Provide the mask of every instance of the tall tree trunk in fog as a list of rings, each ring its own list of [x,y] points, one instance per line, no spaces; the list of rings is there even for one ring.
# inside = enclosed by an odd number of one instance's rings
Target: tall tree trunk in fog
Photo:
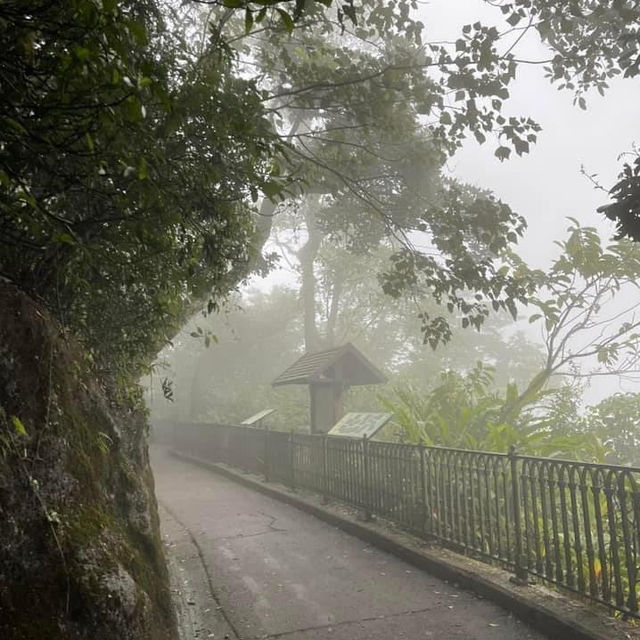
[[[301,285],[301,297],[303,305],[305,351],[310,352],[320,350],[320,336],[317,325],[316,316],[316,279],[314,271],[314,265],[323,237],[322,231],[317,227],[313,211],[309,206],[305,212],[305,219],[308,235],[307,241],[298,252],[297,256],[300,262],[302,284]]]
[[[250,261],[248,266],[240,264],[232,269],[231,276],[239,280],[244,272],[248,273],[256,270],[264,264],[264,258],[262,253],[262,249],[269,239],[272,229],[274,216],[276,212],[276,203],[265,196],[261,203],[260,210],[254,221],[256,232],[252,240],[252,245],[250,255]],[[298,117],[293,120],[288,136],[295,135],[302,123],[302,118]]]
[[[340,302],[344,284],[344,277],[343,273],[339,272],[334,275],[336,276],[332,285],[330,305],[328,311],[326,333],[326,337],[327,347],[330,348],[336,346],[336,328],[340,307]]]

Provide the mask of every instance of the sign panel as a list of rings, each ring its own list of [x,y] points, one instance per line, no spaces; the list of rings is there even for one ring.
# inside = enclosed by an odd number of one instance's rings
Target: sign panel
[[[249,426],[254,426],[262,420],[270,415],[276,411],[273,409],[266,409],[246,419],[239,424]]]
[[[365,436],[369,438],[373,437],[391,418],[393,414],[387,413],[361,413],[349,412],[341,420],[336,423],[328,433],[328,435],[361,438]]]

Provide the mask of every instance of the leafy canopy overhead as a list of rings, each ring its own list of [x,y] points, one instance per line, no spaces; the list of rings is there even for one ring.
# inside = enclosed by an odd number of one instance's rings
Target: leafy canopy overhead
[[[572,0],[568,1],[530,0],[513,0],[497,4],[509,25],[523,35],[530,30],[536,30],[542,40],[551,50],[551,58],[545,62],[546,76],[560,89],[574,91],[574,102],[582,109],[587,109],[587,93],[593,89],[604,95],[612,79],[618,77],[633,79],[640,76],[640,2],[618,0]],[[598,209],[616,223],[617,239],[626,237],[636,241],[640,240],[640,158],[634,150],[635,160],[624,163],[618,182],[611,188],[612,203]]]
[[[356,23],[344,29],[327,13],[311,24],[300,23],[294,32],[265,28],[269,17],[246,33],[246,24],[229,20],[226,38],[238,50],[238,69],[256,75],[278,131],[287,144],[285,161],[278,164],[278,178],[284,186],[281,209],[305,209],[307,234],[318,234],[355,252],[368,250],[387,240],[399,249],[384,274],[384,289],[393,295],[410,294],[420,282],[422,296],[431,286],[438,300],[460,315],[464,324],[479,327],[492,308],[514,310],[532,291],[526,282],[516,279],[508,269],[500,270],[500,254],[524,232],[526,222],[488,193],[440,178],[441,167],[469,134],[484,142],[493,137],[498,155],[527,152],[539,128],[531,119],[501,114],[516,67],[509,58],[492,65],[498,54],[492,44],[498,35],[474,24],[462,46],[424,45],[422,24],[412,18],[408,3],[363,2],[356,7]],[[449,321],[439,313],[425,318],[425,339],[434,346],[450,336]],[[310,208],[308,194],[316,196]]]
[[[239,1],[195,2],[180,7],[159,2],[69,0],[61,5],[40,0],[9,0],[0,6],[0,274],[45,300],[58,317],[84,339],[89,350],[105,369],[141,368],[172,335],[190,311],[210,298],[210,309],[252,269],[265,267],[257,231],[279,197],[294,201],[305,193],[319,194],[323,210],[317,221],[326,233],[355,238],[364,231],[401,239],[401,248],[385,277],[385,288],[394,295],[415,284],[429,288],[466,323],[477,326],[492,307],[511,309],[530,294],[530,284],[498,266],[501,253],[524,231],[524,221],[491,196],[439,178],[439,169],[469,135],[493,145],[499,159],[528,152],[540,127],[527,117],[502,113],[519,61],[513,48],[504,46],[505,33],[477,22],[464,27],[458,39],[449,43],[428,43],[424,26],[412,16],[417,3],[406,0]],[[604,90],[609,75],[637,75],[637,8],[626,3],[519,1],[501,5],[511,29],[535,28],[557,53],[548,67],[555,82],[576,75],[578,95],[592,85]],[[621,214],[634,212],[635,173],[620,182]],[[447,321],[438,315],[425,320],[427,339],[433,342],[447,336]],[[184,19],[192,6],[205,12],[206,31]],[[428,235],[429,250],[417,251],[410,238],[418,231]]]
[[[0,227],[2,231],[0,273],[46,301],[61,320],[82,335],[88,347],[106,368],[138,367],[154,356],[159,346],[173,335],[193,300],[225,294],[248,263],[247,247],[252,228],[247,206],[250,185],[259,188],[269,181],[270,161],[279,148],[254,83],[236,76],[224,51],[195,60],[182,45],[181,32],[173,32],[155,3],[72,0],[63,4],[35,0],[28,2],[5,2],[0,9],[0,86]]]

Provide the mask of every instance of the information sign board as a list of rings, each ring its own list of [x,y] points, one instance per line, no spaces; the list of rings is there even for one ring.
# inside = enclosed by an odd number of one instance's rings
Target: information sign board
[[[387,413],[363,413],[349,412],[341,420],[336,423],[328,433],[328,435],[337,436],[343,436],[357,438],[361,438],[365,436],[369,438],[373,437],[391,418],[393,414]]]

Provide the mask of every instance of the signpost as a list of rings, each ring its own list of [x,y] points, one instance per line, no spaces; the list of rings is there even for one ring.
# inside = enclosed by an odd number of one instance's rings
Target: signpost
[[[276,411],[273,409],[266,409],[246,419],[239,424],[252,427],[257,427],[261,426],[261,422],[270,415]]]
[[[368,439],[374,436],[391,418],[393,414],[387,413],[361,413],[349,412],[339,421],[338,421],[328,433],[329,436],[342,436],[356,438],[361,438],[365,437]]]

